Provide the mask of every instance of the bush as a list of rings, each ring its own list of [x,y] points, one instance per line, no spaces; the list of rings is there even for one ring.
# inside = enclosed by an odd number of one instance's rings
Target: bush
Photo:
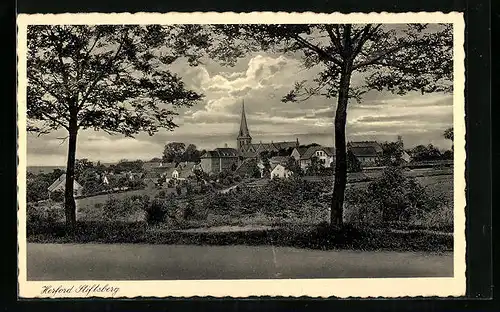
[[[178,208],[176,201],[172,200],[155,199],[149,203],[145,204],[144,209],[146,213],[146,221],[151,224],[155,224],[159,223],[164,222],[167,216],[172,213],[176,211]]]
[[[59,203],[64,202],[64,191],[59,190],[55,190],[57,191],[52,192],[50,196],[50,199],[54,201]]]
[[[136,216],[138,212],[142,210],[143,206],[149,204],[149,197],[146,195],[135,195],[121,199],[121,200],[111,195],[102,207],[103,209],[103,214],[106,220],[110,221],[123,220],[128,220],[131,216]]]
[[[52,204],[49,205],[45,204],[44,205],[28,203],[26,209],[26,227],[28,235],[42,233],[47,231],[51,231],[56,225],[60,221],[64,220],[64,208],[59,204],[54,205]]]
[[[444,203],[442,198],[432,195],[412,177],[407,177],[401,169],[397,167],[387,167],[380,177],[369,183],[367,189],[353,188],[349,189],[346,195],[346,202],[348,205],[346,216],[346,222],[371,223],[402,221],[407,222],[416,217],[429,212],[435,211]]]
[[[159,198],[163,199],[166,198],[166,192],[165,190],[161,190],[158,194],[156,194],[155,198]]]

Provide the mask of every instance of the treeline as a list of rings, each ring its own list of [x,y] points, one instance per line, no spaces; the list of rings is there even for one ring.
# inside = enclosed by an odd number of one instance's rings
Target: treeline
[[[170,142],[165,145],[161,161],[178,164],[182,162],[193,162],[197,163],[201,161],[201,156],[207,151],[203,150],[198,150],[195,144],[187,144],[180,142]]]

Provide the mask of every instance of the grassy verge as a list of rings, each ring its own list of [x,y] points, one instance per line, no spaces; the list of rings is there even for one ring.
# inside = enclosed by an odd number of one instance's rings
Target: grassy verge
[[[448,236],[422,232],[413,232],[405,234],[386,231],[374,231],[369,228],[354,227],[348,226],[338,230],[331,230],[325,225],[306,226],[302,225],[289,225],[271,229],[239,232],[222,233],[218,232],[204,233],[189,233],[174,231],[159,230],[141,222],[132,223],[106,222],[80,222],[74,234],[67,234],[62,223],[55,224],[49,229],[45,228],[41,231],[37,231],[28,236],[28,242],[37,243],[129,243],[162,244],[220,245],[269,245],[326,250],[338,249],[359,250],[426,251],[448,251],[453,249],[453,236]]]

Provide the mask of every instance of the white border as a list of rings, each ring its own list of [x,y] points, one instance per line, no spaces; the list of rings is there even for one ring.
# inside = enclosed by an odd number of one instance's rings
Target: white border
[[[40,294],[43,285],[49,284],[67,286],[100,283],[106,283],[120,288],[118,297],[189,297],[193,296],[236,297],[259,296],[364,297],[447,296],[464,296],[466,287],[465,242],[465,113],[464,90],[465,86],[464,49],[464,21],[462,13],[372,13],[368,14],[356,13],[350,14],[286,13],[251,13],[142,13],[132,14],[128,13],[110,14],[93,13],[83,14],[52,14],[18,15],[18,22],[18,160],[18,201],[19,291],[18,295],[23,298],[48,297]],[[27,48],[26,33],[28,24],[227,24],[230,23],[385,23],[454,23],[454,29],[454,142],[454,278],[401,278],[323,279],[253,280],[133,281],[65,281],[49,282],[27,281],[25,210],[26,204],[26,94],[26,52]],[[83,296],[73,293],[65,296],[77,298]],[[112,294],[103,294],[102,297],[108,297]]]

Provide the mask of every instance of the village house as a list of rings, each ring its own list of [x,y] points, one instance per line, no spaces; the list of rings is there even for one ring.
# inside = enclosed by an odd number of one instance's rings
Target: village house
[[[281,164],[271,165],[271,171],[270,178],[273,179],[279,178],[282,179],[286,179],[292,176],[293,172],[287,169],[286,168],[284,165]]]
[[[195,176],[195,170],[201,169],[200,165],[194,162],[183,162],[178,164],[175,168],[167,168],[166,172],[165,170],[163,174],[165,178],[166,183],[167,183],[171,180],[183,181],[191,177]]]
[[[66,174],[64,173],[48,187],[49,198],[54,192],[59,191],[64,192],[65,190]],[[82,196],[83,186],[79,184],[75,179],[74,182],[73,186],[74,190],[74,196]]]
[[[383,149],[379,143],[375,141],[363,141],[361,142],[350,142],[347,144],[347,148],[350,153],[359,160],[361,166],[366,167],[375,166],[378,164],[379,160],[383,153]]]
[[[300,159],[308,149],[308,147],[302,146],[300,147],[298,147],[294,148],[290,156],[294,158],[298,164],[300,161]]]
[[[333,147],[311,146],[304,151],[302,149],[302,156],[299,150],[293,152],[292,155],[295,159],[299,158],[299,162],[300,168],[304,170],[311,165],[312,159],[314,156],[323,167],[328,168],[332,167],[334,163],[335,151]],[[298,157],[300,154],[300,158]]]

